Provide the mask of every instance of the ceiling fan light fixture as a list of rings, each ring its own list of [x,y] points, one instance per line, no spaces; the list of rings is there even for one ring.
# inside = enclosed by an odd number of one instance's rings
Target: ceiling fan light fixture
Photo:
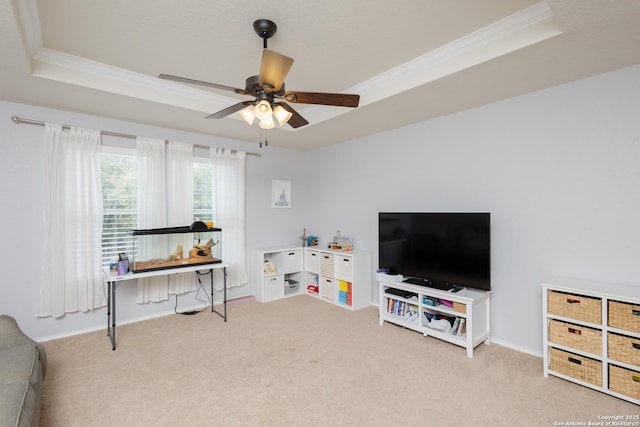
[[[239,111],[239,113],[245,121],[247,123],[251,126],[253,123],[256,117],[254,113],[254,108],[253,106],[249,106]]]
[[[275,122],[274,122],[272,117],[267,118],[269,119],[264,120],[260,120],[259,125],[260,128],[265,129],[273,129],[275,126]]]
[[[254,107],[254,114],[259,120],[264,121],[271,119],[272,122],[272,110],[270,105],[268,101],[263,99]]]
[[[277,119],[280,126],[284,126],[289,120],[291,118],[293,114],[285,109],[281,105],[277,105],[275,109],[274,108],[273,113],[276,118]]]

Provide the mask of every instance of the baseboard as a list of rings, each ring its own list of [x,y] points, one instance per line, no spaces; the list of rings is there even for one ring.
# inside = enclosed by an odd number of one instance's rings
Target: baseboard
[[[495,344],[520,352],[531,355],[537,357],[542,358],[543,356],[541,352],[534,352],[530,350],[523,347],[511,344],[512,343],[505,342],[501,340],[497,340],[492,337],[491,338],[491,344]]]
[[[72,333],[61,334],[44,337],[38,339],[38,342],[45,342],[93,332],[106,330],[106,326],[95,326],[97,327],[76,330]],[[117,326],[127,325],[144,321],[176,314],[173,309],[165,311],[128,319],[117,322]],[[255,298],[251,295],[246,296],[242,296],[227,300],[227,305],[250,301]],[[180,312],[198,311],[202,311],[204,306],[201,302],[200,304],[194,304],[180,308]],[[208,305],[206,310],[210,311],[210,305]],[[220,302],[213,305],[218,305],[223,304]]]
[[[513,350],[541,358],[544,357],[540,351],[532,351],[523,347],[519,346],[491,337],[491,343],[499,345]],[[379,303],[371,303],[372,306],[378,307]]]

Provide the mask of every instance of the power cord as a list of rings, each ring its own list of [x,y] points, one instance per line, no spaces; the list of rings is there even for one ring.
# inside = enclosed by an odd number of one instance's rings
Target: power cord
[[[205,289],[203,284],[200,279],[200,276],[208,274],[213,274],[212,271],[205,273],[201,273],[200,271],[196,271],[197,278],[199,285],[196,294],[196,300],[201,302],[205,304],[205,305],[202,309],[182,312],[177,312],[178,294],[175,295],[175,305],[174,310],[176,314],[189,315],[194,315],[204,311],[211,306],[211,300]],[[199,296],[201,290],[203,291],[206,298],[206,300],[201,299]]]

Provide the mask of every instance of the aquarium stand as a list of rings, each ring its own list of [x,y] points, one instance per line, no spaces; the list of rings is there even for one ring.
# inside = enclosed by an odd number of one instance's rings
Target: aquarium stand
[[[216,262],[208,265],[194,265],[161,270],[156,270],[139,273],[128,273],[124,275],[118,275],[107,268],[103,270],[108,287],[107,294],[107,334],[110,339],[112,346],[112,350],[116,350],[116,294],[117,286],[121,283],[141,278],[153,277],[190,272],[204,271],[210,275],[211,305],[211,311],[227,321],[227,313],[226,309],[227,297],[227,263]],[[223,275],[223,305],[222,312],[215,310],[214,305],[213,271],[216,269],[222,269]]]

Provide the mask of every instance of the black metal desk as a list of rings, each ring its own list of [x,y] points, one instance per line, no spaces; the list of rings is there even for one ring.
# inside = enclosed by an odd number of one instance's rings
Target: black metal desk
[[[203,264],[160,270],[138,273],[129,273],[122,276],[112,273],[107,267],[103,271],[108,286],[107,293],[107,334],[111,341],[112,345],[112,350],[116,350],[116,291],[118,284],[125,281],[148,277],[165,276],[175,274],[190,272],[202,271],[206,270],[210,274],[211,296],[211,311],[223,318],[226,323],[227,319],[227,313],[226,309],[227,297],[227,274],[226,270],[228,263],[216,263],[214,264]],[[223,312],[216,311],[213,303],[214,299],[213,271],[217,269],[222,269],[223,273]]]

